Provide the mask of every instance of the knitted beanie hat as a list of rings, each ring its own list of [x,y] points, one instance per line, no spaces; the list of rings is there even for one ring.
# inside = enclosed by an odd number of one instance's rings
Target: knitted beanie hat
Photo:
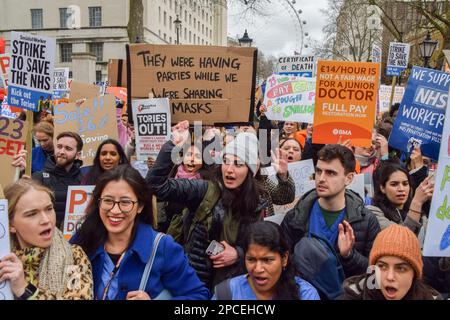
[[[421,253],[420,245],[417,236],[410,230],[406,227],[395,224],[393,224],[380,232],[375,239],[370,253],[369,262],[370,265],[374,265],[379,258],[385,256],[393,256],[398,257],[406,261],[411,265],[415,272],[416,277],[420,279],[422,276],[423,263]]]
[[[253,133],[248,132],[244,132],[238,134],[231,142],[226,145],[223,151],[223,155],[227,154],[231,154],[236,156],[245,162],[245,163],[255,176],[258,168],[258,158],[259,146],[257,136]]]

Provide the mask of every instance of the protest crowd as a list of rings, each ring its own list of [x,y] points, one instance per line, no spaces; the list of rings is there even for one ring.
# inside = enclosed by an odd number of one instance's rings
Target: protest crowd
[[[450,146],[448,121],[431,123],[441,131],[441,139],[433,146],[399,128],[400,117],[405,118],[409,83],[402,101],[377,112],[378,64],[365,62],[362,68],[356,63],[344,70],[351,73],[369,72],[361,89],[346,89],[334,99],[338,87],[320,76],[325,72],[333,73],[333,69],[318,60],[317,75],[304,77],[275,75],[258,85],[252,84],[252,68],[242,60],[241,65],[229,64],[228,69],[250,74],[244,80],[249,89],[248,100],[239,102],[240,116],[235,118],[231,105],[236,102],[230,97],[228,113],[215,115],[219,107],[198,103],[198,112],[188,111],[179,98],[146,97],[155,87],[142,94],[133,86],[132,96],[126,97],[90,84],[71,82],[64,97],[49,98],[46,89],[37,99],[35,108],[27,107],[13,117],[0,116],[10,141],[19,141],[20,149],[9,145],[2,148],[2,198],[7,200],[0,226],[8,225],[9,253],[0,252],[0,283],[7,281],[13,299],[155,300],[160,299],[195,300],[439,300],[450,298],[450,255],[425,254],[425,246],[430,245],[447,252],[450,240],[448,202],[435,204],[437,188],[445,194],[450,174],[447,165],[437,162]],[[309,97],[314,107],[284,107],[274,88],[284,81],[314,91]],[[444,234],[430,227],[437,205],[447,230]],[[10,72],[8,92],[14,95],[15,75]],[[336,125],[345,114],[352,114],[347,123]],[[8,96],[4,103],[23,108]],[[31,146],[24,140],[28,131],[32,136]],[[201,88],[203,84],[191,78],[192,86]],[[402,130],[406,140],[394,142]],[[309,112],[301,122],[295,115]],[[201,117],[206,107],[211,118]],[[140,78],[134,77],[132,84],[138,87]],[[448,94],[450,79],[444,85]],[[421,68],[418,72],[431,72]]]

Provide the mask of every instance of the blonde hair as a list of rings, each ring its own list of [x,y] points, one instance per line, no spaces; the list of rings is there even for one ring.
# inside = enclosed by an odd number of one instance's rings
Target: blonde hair
[[[35,136],[36,132],[42,132],[51,137],[52,139],[54,136],[54,126],[50,123],[46,121],[41,121],[34,126],[32,131]]]
[[[15,210],[18,202],[23,195],[27,192],[33,189],[37,191],[42,191],[48,194],[52,202],[54,202],[54,195],[52,191],[46,187],[30,179],[22,178],[16,182],[8,185],[4,190],[5,197],[8,201],[8,217],[10,222],[14,218]],[[17,244],[17,239],[15,238],[15,234],[11,234],[11,239],[16,246]]]

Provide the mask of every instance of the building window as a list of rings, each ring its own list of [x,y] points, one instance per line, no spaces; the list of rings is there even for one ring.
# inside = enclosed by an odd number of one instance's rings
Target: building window
[[[90,53],[94,54],[97,58],[97,61],[103,61],[103,43],[90,43],[89,46]]]
[[[184,19],[186,23],[187,21],[187,11],[185,10],[184,15]]]
[[[169,42],[171,45],[172,41],[172,37],[169,37]]]
[[[73,77],[73,72],[71,71],[69,71],[69,76],[68,74],[69,79],[72,79]]]
[[[68,15],[67,8],[59,8],[60,22],[60,28],[67,28],[67,20],[69,16]]]
[[[190,30],[189,32],[189,43],[193,42],[192,41],[192,35]]]
[[[161,30],[158,30],[158,34],[160,38],[161,36]]]
[[[187,30],[188,29],[184,28],[184,39],[187,40]]]
[[[164,26],[168,25],[167,24],[167,14],[165,10],[164,12]]]
[[[212,30],[210,30],[210,38],[212,38]]]
[[[192,23],[192,16],[193,15],[189,14],[189,24],[191,27]]]
[[[89,7],[89,26],[92,27],[100,27],[102,23],[102,16],[101,7]]]
[[[102,82],[102,71],[100,70],[96,70],[96,81],[98,82]]]
[[[167,37],[165,32],[163,35],[164,42],[165,40],[166,42]]]
[[[72,62],[72,44],[68,44],[64,43],[65,44],[60,44],[60,59],[62,63],[67,62]]]
[[[32,29],[43,29],[43,9],[31,9],[31,19]]]
[[[169,29],[172,30],[172,18],[170,15],[169,20]]]
[[[200,31],[200,21],[198,21],[198,31]]]
[[[161,7],[157,8],[159,9],[159,23],[161,23]]]

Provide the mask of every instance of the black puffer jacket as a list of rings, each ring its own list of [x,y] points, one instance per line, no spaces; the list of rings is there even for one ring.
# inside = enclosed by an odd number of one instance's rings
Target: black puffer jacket
[[[355,244],[349,257],[345,258],[341,257],[341,261],[343,266],[346,278],[348,277],[364,273],[368,266],[368,257],[376,236],[380,231],[380,227],[376,218],[369,210],[365,208],[362,200],[357,194],[350,190],[347,190],[345,195],[346,201],[346,215],[345,220],[349,222],[354,232],[355,238]],[[287,213],[281,225],[282,230],[289,243],[290,250],[292,253],[296,244],[300,239],[308,234],[310,212],[314,203],[318,198],[315,188],[302,197],[294,208]],[[339,253],[336,241],[336,252]]]
[[[65,213],[66,202],[68,186],[77,185],[81,185],[82,175],[80,168],[82,164],[82,160],[76,160],[68,173],[64,168],[56,165],[54,156],[47,158],[44,169],[45,170],[36,172],[32,175],[32,179],[54,191],[55,197],[56,226],[62,230]]]
[[[253,214],[251,220],[243,222],[238,216],[231,213],[224,204],[220,196],[216,203],[209,214],[212,216],[212,222],[210,230],[206,230],[204,226],[200,224],[195,227],[187,243],[181,243],[184,247],[186,253],[189,258],[191,264],[196,271],[200,279],[210,288],[214,285],[229,277],[241,274],[244,270],[242,269],[244,254],[243,249],[243,243],[246,229],[249,224],[262,219],[261,211],[267,208],[267,202],[263,200],[260,201],[260,205]],[[181,204],[188,208],[189,213],[183,221],[183,230],[191,228],[190,224],[195,213],[205,197],[208,189],[208,181],[200,179],[196,180],[180,179],[167,178],[173,166],[171,159],[171,153],[174,146],[170,140],[161,149],[157,159],[151,171],[147,174],[146,181],[159,200],[166,201],[173,201]],[[238,260],[235,265],[218,269],[213,269],[210,260],[205,251],[211,240],[221,241],[226,240],[226,234],[237,233],[237,237],[234,242],[226,241],[238,251]],[[229,214],[234,222],[229,224],[234,228],[238,225],[237,230],[226,230],[228,226],[223,223]],[[220,183],[218,188],[222,190]],[[184,241],[186,241],[186,235],[184,235]]]

